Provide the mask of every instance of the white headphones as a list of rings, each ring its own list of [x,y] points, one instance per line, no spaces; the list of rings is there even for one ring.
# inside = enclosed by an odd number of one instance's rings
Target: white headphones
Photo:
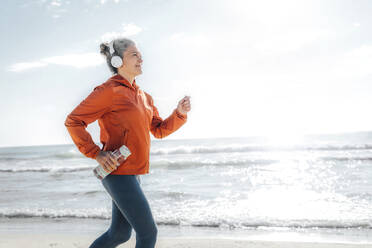
[[[111,65],[116,68],[118,68],[122,66],[123,62],[121,57],[115,54],[116,52],[114,48],[114,40],[109,43],[110,54],[111,56]]]

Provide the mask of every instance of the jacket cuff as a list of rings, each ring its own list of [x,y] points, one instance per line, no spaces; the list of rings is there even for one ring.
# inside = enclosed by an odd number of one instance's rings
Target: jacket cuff
[[[175,112],[177,116],[178,117],[183,120],[187,120],[187,114],[183,114],[179,112],[177,108],[176,107]]]
[[[96,145],[94,148],[94,149],[91,150],[86,154],[85,155],[90,158],[95,159],[96,159],[96,158],[98,155],[101,149],[100,150],[99,146]]]

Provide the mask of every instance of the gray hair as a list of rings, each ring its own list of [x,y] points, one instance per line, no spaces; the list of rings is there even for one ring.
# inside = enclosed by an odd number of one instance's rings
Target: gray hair
[[[100,46],[100,52],[106,59],[107,64],[110,70],[113,74],[117,74],[118,73],[118,69],[112,66],[111,63],[111,58],[116,55],[121,57],[123,60],[123,54],[127,49],[130,46],[135,45],[135,42],[129,39],[125,38],[119,38],[113,40],[113,47],[115,51],[112,56],[110,53],[109,43],[101,43]]]

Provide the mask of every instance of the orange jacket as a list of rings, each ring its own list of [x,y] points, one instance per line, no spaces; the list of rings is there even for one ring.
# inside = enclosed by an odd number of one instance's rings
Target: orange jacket
[[[145,174],[149,172],[150,137],[149,131],[157,138],[162,138],[172,133],[182,126],[187,121],[187,115],[180,114],[176,108],[169,117],[164,120],[160,117],[157,109],[154,105],[152,97],[140,89],[134,81],[132,86],[126,79],[119,75],[115,75],[102,84],[96,87],[93,92],[74,109],[67,117],[65,124],[71,136],[73,141],[81,152],[86,156],[94,159],[98,154],[101,149],[93,141],[90,135],[86,130],[87,125],[97,120],[100,127],[100,140],[103,145],[102,151],[112,151],[126,144],[132,154],[111,174],[124,175],[128,175]]]

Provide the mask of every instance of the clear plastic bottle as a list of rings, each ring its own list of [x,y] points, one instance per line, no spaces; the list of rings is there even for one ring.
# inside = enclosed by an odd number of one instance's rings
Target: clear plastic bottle
[[[127,158],[131,153],[129,149],[124,145],[110,153],[115,157],[115,158],[118,162],[120,164],[126,160]],[[101,180],[105,178],[106,176],[110,174],[110,173],[105,171],[100,164],[93,170],[95,176],[99,179]]]

